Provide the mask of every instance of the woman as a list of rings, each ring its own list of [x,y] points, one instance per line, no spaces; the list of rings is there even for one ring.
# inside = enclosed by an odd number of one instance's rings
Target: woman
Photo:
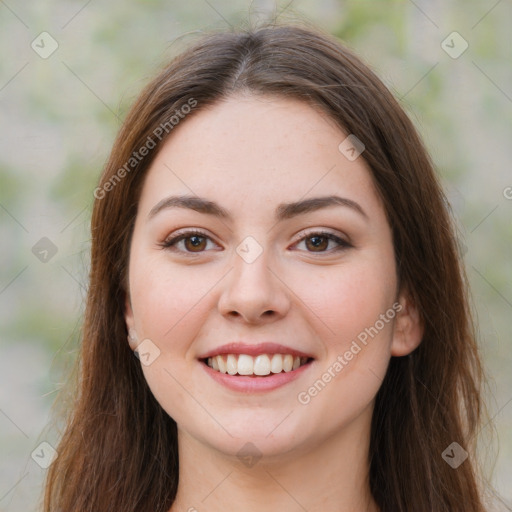
[[[180,511],[255,510],[480,512],[484,510],[473,453],[481,412],[480,384],[482,376],[468,304],[465,276],[457,251],[447,204],[428,156],[410,120],[380,80],[356,57],[332,37],[309,28],[283,24],[250,32],[209,34],[176,58],[145,88],[127,116],[94,195],[91,273],[81,352],[79,392],[47,481],[44,510],[103,511]]]

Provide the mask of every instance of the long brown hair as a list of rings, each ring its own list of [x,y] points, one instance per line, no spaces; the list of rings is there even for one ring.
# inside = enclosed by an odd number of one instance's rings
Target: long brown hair
[[[421,345],[408,357],[393,358],[375,401],[371,432],[369,460],[371,491],[382,512],[480,512],[484,510],[473,452],[482,409],[481,396],[482,369],[477,350],[467,293],[467,281],[458,253],[448,205],[426,151],[411,121],[385,86],[366,65],[334,37],[306,26],[271,23],[257,29],[207,34],[173,60],[145,88],[129,112],[115,142],[95,195],[92,223],[91,271],[77,376],[77,394],[58,448],[59,455],[48,471],[44,501],[44,511],[103,512],[167,512],[175,498],[179,476],[176,423],[159,405],[146,383],[139,363],[128,346],[124,312],[129,247],[143,178],[154,157],[172,131],[172,115],[186,123],[183,112],[198,110],[238,91],[295,98],[321,108],[348,134],[355,134],[365,145],[364,157],[369,165],[392,229],[399,283],[408,289],[421,314],[425,329]],[[441,455],[455,441],[471,456],[454,470]],[[155,146],[142,159],[130,160],[151,139]]]

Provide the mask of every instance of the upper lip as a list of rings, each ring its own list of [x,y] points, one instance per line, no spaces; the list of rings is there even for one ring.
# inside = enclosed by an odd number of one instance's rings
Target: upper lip
[[[284,345],[271,342],[266,342],[254,344],[250,344],[242,342],[232,342],[217,347],[202,354],[197,358],[202,359],[206,359],[206,358],[224,354],[244,354],[252,356],[255,356],[263,354],[290,354],[294,356],[313,358],[312,355],[296,349]]]

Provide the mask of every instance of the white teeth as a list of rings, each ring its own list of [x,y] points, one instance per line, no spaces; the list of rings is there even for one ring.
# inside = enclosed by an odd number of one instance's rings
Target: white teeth
[[[292,371],[293,365],[293,356],[289,354],[288,354],[283,357],[283,370],[287,372]]]
[[[233,354],[226,355],[220,355],[207,358],[207,365],[213,369],[222,373],[245,375],[254,375],[263,376],[271,374],[281,373],[282,371],[289,372],[297,369],[308,361],[307,357],[294,356],[290,354],[261,354],[255,357],[244,354],[237,355]]]
[[[215,356],[217,357],[213,358],[217,360],[218,370],[222,373],[227,373],[227,366],[225,360],[222,356]]]
[[[239,355],[238,362],[238,373],[241,375],[252,375],[253,373],[254,364],[253,359],[250,355]]]
[[[270,369],[272,373],[279,373],[282,371],[283,367],[283,359],[282,355],[278,354],[273,354],[271,362]]]
[[[258,355],[254,361],[254,369],[253,373],[260,376],[267,375],[271,373],[270,362],[269,356],[264,354],[262,355]]]
[[[230,354],[227,358],[227,373],[231,375],[235,375],[238,371],[238,368],[237,359],[235,355]]]

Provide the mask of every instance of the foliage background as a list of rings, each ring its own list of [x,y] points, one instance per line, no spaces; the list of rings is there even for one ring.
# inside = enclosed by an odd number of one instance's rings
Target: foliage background
[[[490,376],[489,410],[495,424],[498,443],[486,458],[490,470],[495,460],[492,479],[505,498],[512,502],[512,348],[511,336],[512,294],[512,130],[512,4],[506,1],[458,0],[451,2],[420,0],[297,0],[278,2],[235,0],[146,1],[48,0],[40,2],[0,1],[0,221],[1,249],[0,284],[0,454],[0,511],[37,511],[44,472],[29,456],[42,440],[56,444],[57,430],[48,427],[51,406],[76,355],[88,275],[89,223],[94,188],[120,123],[132,99],[160,65],[187,43],[191,32],[221,27],[249,18],[254,21],[276,10],[310,20],[343,39],[370,65],[398,97],[422,133],[444,183],[460,228],[460,245],[465,258],[479,324],[481,351]],[[30,46],[42,31],[50,33],[60,46],[48,59],[42,59]],[[440,45],[451,32],[458,31],[470,46],[458,59],[451,58]],[[44,264],[31,250],[42,237],[50,238],[58,252]],[[491,425],[486,425],[483,434],[490,434]]]

